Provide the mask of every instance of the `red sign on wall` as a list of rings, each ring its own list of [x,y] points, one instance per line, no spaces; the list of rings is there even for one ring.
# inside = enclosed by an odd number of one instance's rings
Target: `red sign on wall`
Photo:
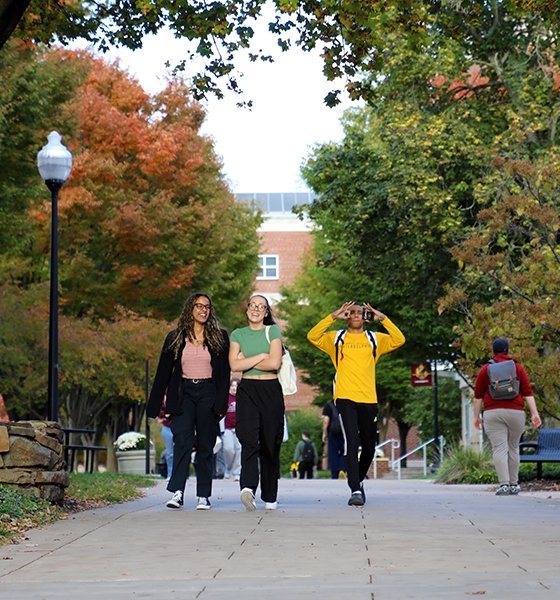
[[[412,386],[432,386],[432,379],[431,370],[430,366],[425,364],[426,363],[422,363],[417,365],[413,365],[411,369],[411,380]]]

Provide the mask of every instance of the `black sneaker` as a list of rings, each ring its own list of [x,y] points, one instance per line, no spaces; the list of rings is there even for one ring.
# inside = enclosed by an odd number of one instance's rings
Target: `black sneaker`
[[[520,493],[521,489],[519,484],[517,483],[515,484],[511,484],[509,487],[509,494],[512,495],[517,495]]]
[[[172,497],[165,505],[169,508],[180,509],[183,505],[183,492],[179,491],[175,491]]]
[[[350,498],[348,502],[348,505],[353,506],[363,506],[364,504],[364,499],[361,491],[357,491],[352,493]]]
[[[364,486],[363,481],[360,485],[360,491],[362,495],[364,505],[366,501],[366,496],[364,488]]]

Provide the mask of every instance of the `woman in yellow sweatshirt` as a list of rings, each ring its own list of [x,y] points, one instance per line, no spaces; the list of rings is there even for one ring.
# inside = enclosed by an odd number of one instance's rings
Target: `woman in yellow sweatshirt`
[[[361,506],[366,502],[363,481],[374,457],[377,431],[376,363],[381,356],[398,348],[404,344],[406,338],[394,323],[385,315],[368,304],[362,305],[350,300],[323,319],[308,332],[307,337],[312,344],[330,356],[336,371],[334,383],[334,400],[341,417],[345,445],[344,453],[351,496],[348,505]],[[364,329],[365,321],[377,321],[381,323],[388,333],[373,332]],[[346,319],[347,329],[326,331],[339,319]],[[359,448],[362,452],[358,459]]]

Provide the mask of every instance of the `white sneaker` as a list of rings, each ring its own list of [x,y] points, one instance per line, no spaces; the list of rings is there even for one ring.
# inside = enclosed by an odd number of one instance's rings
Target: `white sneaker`
[[[256,510],[256,504],[253,491],[249,488],[243,488],[240,495],[240,499],[247,511],[252,511]]]
[[[274,502],[265,502],[265,510],[276,510],[278,506],[278,502],[276,501]]]
[[[175,491],[172,497],[165,505],[169,508],[180,509],[183,505],[183,492],[179,491]]]
[[[197,507],[196,505],[196,510],[208,510],[212,507],[211,506],[209,499],[205,497],[199,497],[198,500]]]

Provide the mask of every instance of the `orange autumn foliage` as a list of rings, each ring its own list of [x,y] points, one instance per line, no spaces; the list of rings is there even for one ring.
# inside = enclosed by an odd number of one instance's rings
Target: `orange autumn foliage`
[[[78,61],[87,67],[87,75],[63,110],[65,119],[74,129],[63,140],[73,154],[73,167],[69,180],[61,190],[59,203],[61,303],[67,311],[80,315],[91,310],[101,317],[110,315],[125,299],[127,308],[139,312],[172,318],[184,299],[185,289],[203,279],[207,262],[227,254],[228,237],[222,233],[231,227],[240,208],[227,188],[210,140],[199,133],[205,115],[200,105],[191,98],[188,88],[182,81],[172,81],[161,93],[151,96],[117,64],[108,64],[86,52],[61,50],[47,55],[47,59],[59,63],[62,68],[71,61]],[[41,231],[37,241],[38,251],[47,253],[49,241],[50,202],[29,213]]]

